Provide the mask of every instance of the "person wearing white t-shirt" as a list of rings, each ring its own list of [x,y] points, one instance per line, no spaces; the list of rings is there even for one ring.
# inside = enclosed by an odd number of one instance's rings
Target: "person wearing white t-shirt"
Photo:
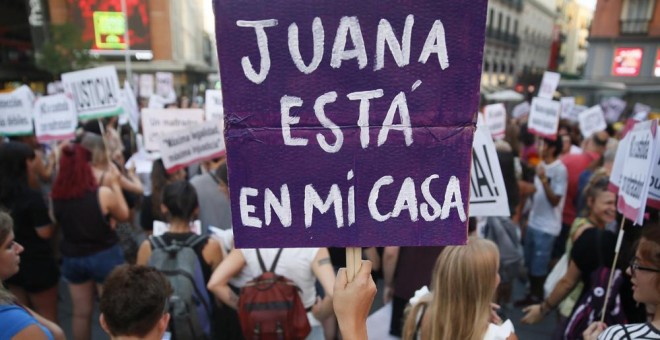
[[[276,274],[284,276],[296,283],[301,291],[301,299],[304,306],[309,311],[308,316],[312,330],[307,339],[323,339],[323,330],[320,323],[333,313],[332,294],[335,281],[335,275],[327,248],[284,248],[281,253],[276,266],[274,270]],[[215,271],[208,284],[208,289],[225,304],[234,309],[238,308],[238,296],[229,286],[230,279],[246,269],[259,276],[262,272],[255,249],[233,249]],[[268,268],[274,260],[279,250],[263,248],[259,250],[266,267]],[[318,298],[315,285],[317,279],[326,291],[323,299]]]
[[[526,298],[516,303],[517,306],[524,306],[540,302],[543,298],[543,285],[546,277],[554,243],[561,230],[561,220],[567,186],[568,176],[567,169],[558,158],[562,149],[561,139],[557,138],[556,140],[544,139],[540,140],[538,148],[542,162],[538,165],[534,180],[535,192],[532,198],[532,204],[524,241],[525,260],[527,265],[530,282],[530,291]]]

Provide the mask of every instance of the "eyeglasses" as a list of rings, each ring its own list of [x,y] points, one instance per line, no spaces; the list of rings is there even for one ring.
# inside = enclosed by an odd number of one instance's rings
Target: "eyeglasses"
[[[641,266],[637,263],[635,259],[631,259],[629,265],[631,269],[631,273],[634,275],[637,270],[647,271],[651,272],[660,273],[660,269],[651,268],[649,267]]]

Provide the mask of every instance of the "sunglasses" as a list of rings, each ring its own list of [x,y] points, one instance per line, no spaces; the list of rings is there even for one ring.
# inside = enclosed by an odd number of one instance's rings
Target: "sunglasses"
[[[632,275],[635,275],[635,272],[638,270],[647,271],[651,272],[660,273],[660,269],[650,268],[651,267],[640,266],[639,263],[636,262],[635,259],[631,259],[629,266],[630,266]]]

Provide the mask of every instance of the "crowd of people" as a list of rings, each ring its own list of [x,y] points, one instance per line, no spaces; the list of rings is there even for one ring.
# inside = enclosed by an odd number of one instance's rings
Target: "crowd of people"
[[[627,226],[620,257],[613,266],[616,232],[623,217],[616,212],[616,195],[607,189],[621,131],[611,126],[582,140],[576,126],[562,121],[556,139],[540,138],[528,133],[524,119],[509,120],[505,138],[495,142],[510,207],[511,217],[469,218],[470,236],[466,246],[426,247],[389,247],[364,249],[362,266],[352,281],[348,282],[344,249],[325,248],[233,249],[226,159],[221,157],[169,173],[160,159],[150,160],[149,171],[138,172],[132,159],[137,152],[132,136],[111,117],[82,124],[74,140],[42,146],[33,135],[0,139],[0,339],[64,339],[58,307],[59,283],[65,283],[71,296],[71,338],[81,340],[92,338],[92,316],[97,300],[101,327],[111,338],[160,339],[178,325],[180,315],[172,296],[184,284],[172,278],[178,268],[163,269],[174,249],[189,248],[194,267],[189,274],[191,281],[202,280],[202,288],[193,285],[197,299],[207,306],[208,320],[199,320],[203,338],[226,339],[249,338],[242,327],[239,308],[241,289],[269,268],[292,281],[298,288],[310,327],[307,339],[367,339],[366,321],[376,294],[376,282],[382,281],[382,301],[392,305],[389,334],[407,339],[517,339],[513,323],[500,317],[502,308],[524,308],[522,323],[535,324],[551,313],[557,316],[555,339],[660,339],[660,228],[657,211],[649,207],[642,228]],[[615,278],[610,300],[593,292],[603,276]],[[512,302],[512,287],[516,280],[527,284],[527,296]],[[601,306],[606,305],[605,323],[600,322]]]

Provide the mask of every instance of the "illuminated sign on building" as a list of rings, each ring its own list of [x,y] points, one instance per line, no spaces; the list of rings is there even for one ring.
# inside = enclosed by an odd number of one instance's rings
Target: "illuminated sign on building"
[[[126,47],[126,42],[124,36],[127,19],[128,26],[129,45],[132,54],[139,55],[152,55],[151,50],[150,18],[148,4],[148,0],[126,0],[127,15],[126,19],[122,13],[121,0],[89,0],[85,1],[73,0],[67,0],[69,7],[69,15],[71,22],[82,28],[82,40],[91,43],[91,52],[94,54],[110,56],[122,56]]]
[[[612,68],[612,75],[617,76],[632,76],[630,77],[638,76],[640,72],[642,62],[643,50],[640,48],[617,48],[615,50],[613,63]]]

